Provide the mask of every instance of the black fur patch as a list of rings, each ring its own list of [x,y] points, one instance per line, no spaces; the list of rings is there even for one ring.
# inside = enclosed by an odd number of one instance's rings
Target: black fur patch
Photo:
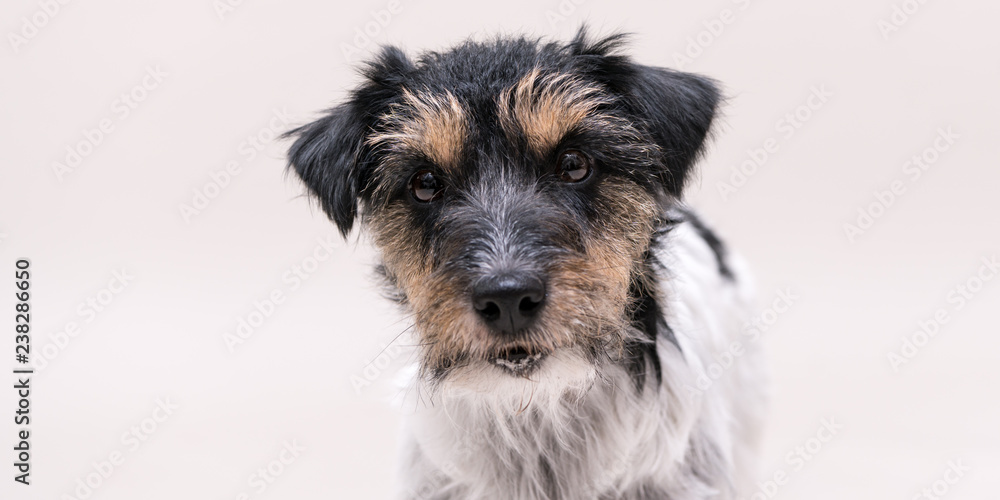
[[[691,211],[684,211],[685,217],[699,235],[709,246],[715,255],[720,275],[731,281],[735,281],[735,276],[732,271],[727,262],[727,248],[724,242],[709,228],[704,223],[704,222]]]
[[[638,391],[642,392],[650,370],[652,370],[656,380],[657,388],[662,382],[662,368],[656,348],[657,333],[660,321],[657,317],[659,313],[659,309],[654,297],[635,291],[639,295],[631,323],[646,335],[644,341],[631,341],[626,346],[626,368],[632,376]]]
[[[662,366],[656,349],[657,341],[660,337],[680,348],[673,331],[666,322],[656,296],[657,282],[655,271],[658,264],[651,250],[644,254],[642,268],[643,278],[633,282],[629,292],[633,305],[631,312],[631,325],[645,334],[643,340],[631,342],[626,346],[626,368],[632,376],[638,391],[642,392],[650,370],[654,375],[657,387],[662,383]],[[655,236],[649,247],[654,248],[658,243]]]

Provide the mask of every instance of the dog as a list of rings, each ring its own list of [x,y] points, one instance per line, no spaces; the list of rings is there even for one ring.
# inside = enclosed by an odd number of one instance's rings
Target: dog
[[[432,500],[734,499],[751,491],[763,412],[765,385],[757,349],[747,341],[724,367],[715,360],[738,342],[750,317],[750,288],[744,266],[682,201],[683,189],[710,133],[722,97],[717,83],[707,77],[639,64],[625,54],[626,34],[592,37],[584,26],[570,42],[558,42],[517,36],[465,42],[449,50],[409,57],[397,47],[384,47],[361,70],[362,83],[318,120],[290,131],[289,166],[346,238],[357,221],[378,252],[377,272],[389,294],[412,319],[418,361],[409,387],[421,396],[407,419],[398,498]]]

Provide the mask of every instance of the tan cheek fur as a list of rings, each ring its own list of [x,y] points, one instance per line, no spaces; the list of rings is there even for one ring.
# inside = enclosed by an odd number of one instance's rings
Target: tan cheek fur
[[[619,214],[591,232],[584,242],[586,253],[561,259],[549,268],[549,300],[531,342],[535,348],[546,350],[575,345],[599,343],[610,349],[620,348],[627,322],[623,313],[628,305],[628,289],[635,276],[633,272],[646,250],[657,212],[655,201],[644,190],[630,183],[607,181],[600,188],[596,202],[602,212]],[[504,341],[491,333],[481,324],[471,307],[466,289],[448,275],[433,269],[428,249],[419,244],[421,237],[404,202],[386,208],[371,220],[376,244],[382,251],[385,264],[407,296],[423,348],[425,368],[445,367],[464,357],[484,359],[502,347]]]

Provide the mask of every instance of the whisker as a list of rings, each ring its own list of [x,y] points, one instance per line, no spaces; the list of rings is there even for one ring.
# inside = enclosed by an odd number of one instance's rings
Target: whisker
[[[416,325],[414,323],[404,329],[391,340],[370,362],[365,365],[365,368],[369,366],[377,360],[379,356],[380,356],[397,340],[405,333]]]

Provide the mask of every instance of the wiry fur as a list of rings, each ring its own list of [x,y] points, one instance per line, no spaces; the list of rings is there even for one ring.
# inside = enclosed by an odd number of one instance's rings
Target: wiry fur
[[[531,379],[508,379],[488,394],[459,387],[434,392],[410,418],[408,428],[411,441],[407,444],[400,499],[588,499],[653,500],[734,499],[753,490],[758,431],[762,423],[763,380],[754,346],[744,342],[747,351],[719,379],[706,368],[737,339],[749,308],[746,286],[738,286],[717,271],[715,253],[688,221],[671,230],[654,253],[664,265],[659,270],[666,321],[676,333],[676,345],[662,337],[656,340],[655,352],[663,368],[662,383],[656,390],[635,391],[630,372],[614,362],[597,367],[561,361]],[[485,367],[468,377],[495,380],[497,375]],[[738,277],[744,280],[739,262],[729,262]],[[706,391],[699,388],[698,379],[714,381]],[[572,381],[564,385],[543,383],[556,379]],[[645,382],[654,386],[653,374],[649,371]]]
[[[392,296],[412,315],[420,357],[410,389],[421,396],[410,420],[400,498],[449,500],[732,499],[750,483],[761,400],[761,383],[752,346],[724,373],[707,373],[707,366],[736,339],[746,319],[745,278],[718,238],[678,201],[688,173],[701,151],[720,97],[713,82],[702,77],[639,65],[620,54],[621,34],[593,41],[583,31],[567,45],[518,38],[466,43],[444,53],[427,53],[414,62],[390,47],[366,67],[363,84],[324,118],[292,131],[291,165],[345,235],[359,215],[382,257],[380,268]],[[476,312],[469,295],[487,279],[512,273],[530,274],[545,282],[544,308],[529,328],[501,336]],[[554,165],[566,150],[581,152],[594,168],[580,182],[562,182]],[[416,172],[431,172],[445,186],[435,201],[418,201],[408,189]],[[531,372],[513,372],[503,360],[514,348],[540,360]]]

